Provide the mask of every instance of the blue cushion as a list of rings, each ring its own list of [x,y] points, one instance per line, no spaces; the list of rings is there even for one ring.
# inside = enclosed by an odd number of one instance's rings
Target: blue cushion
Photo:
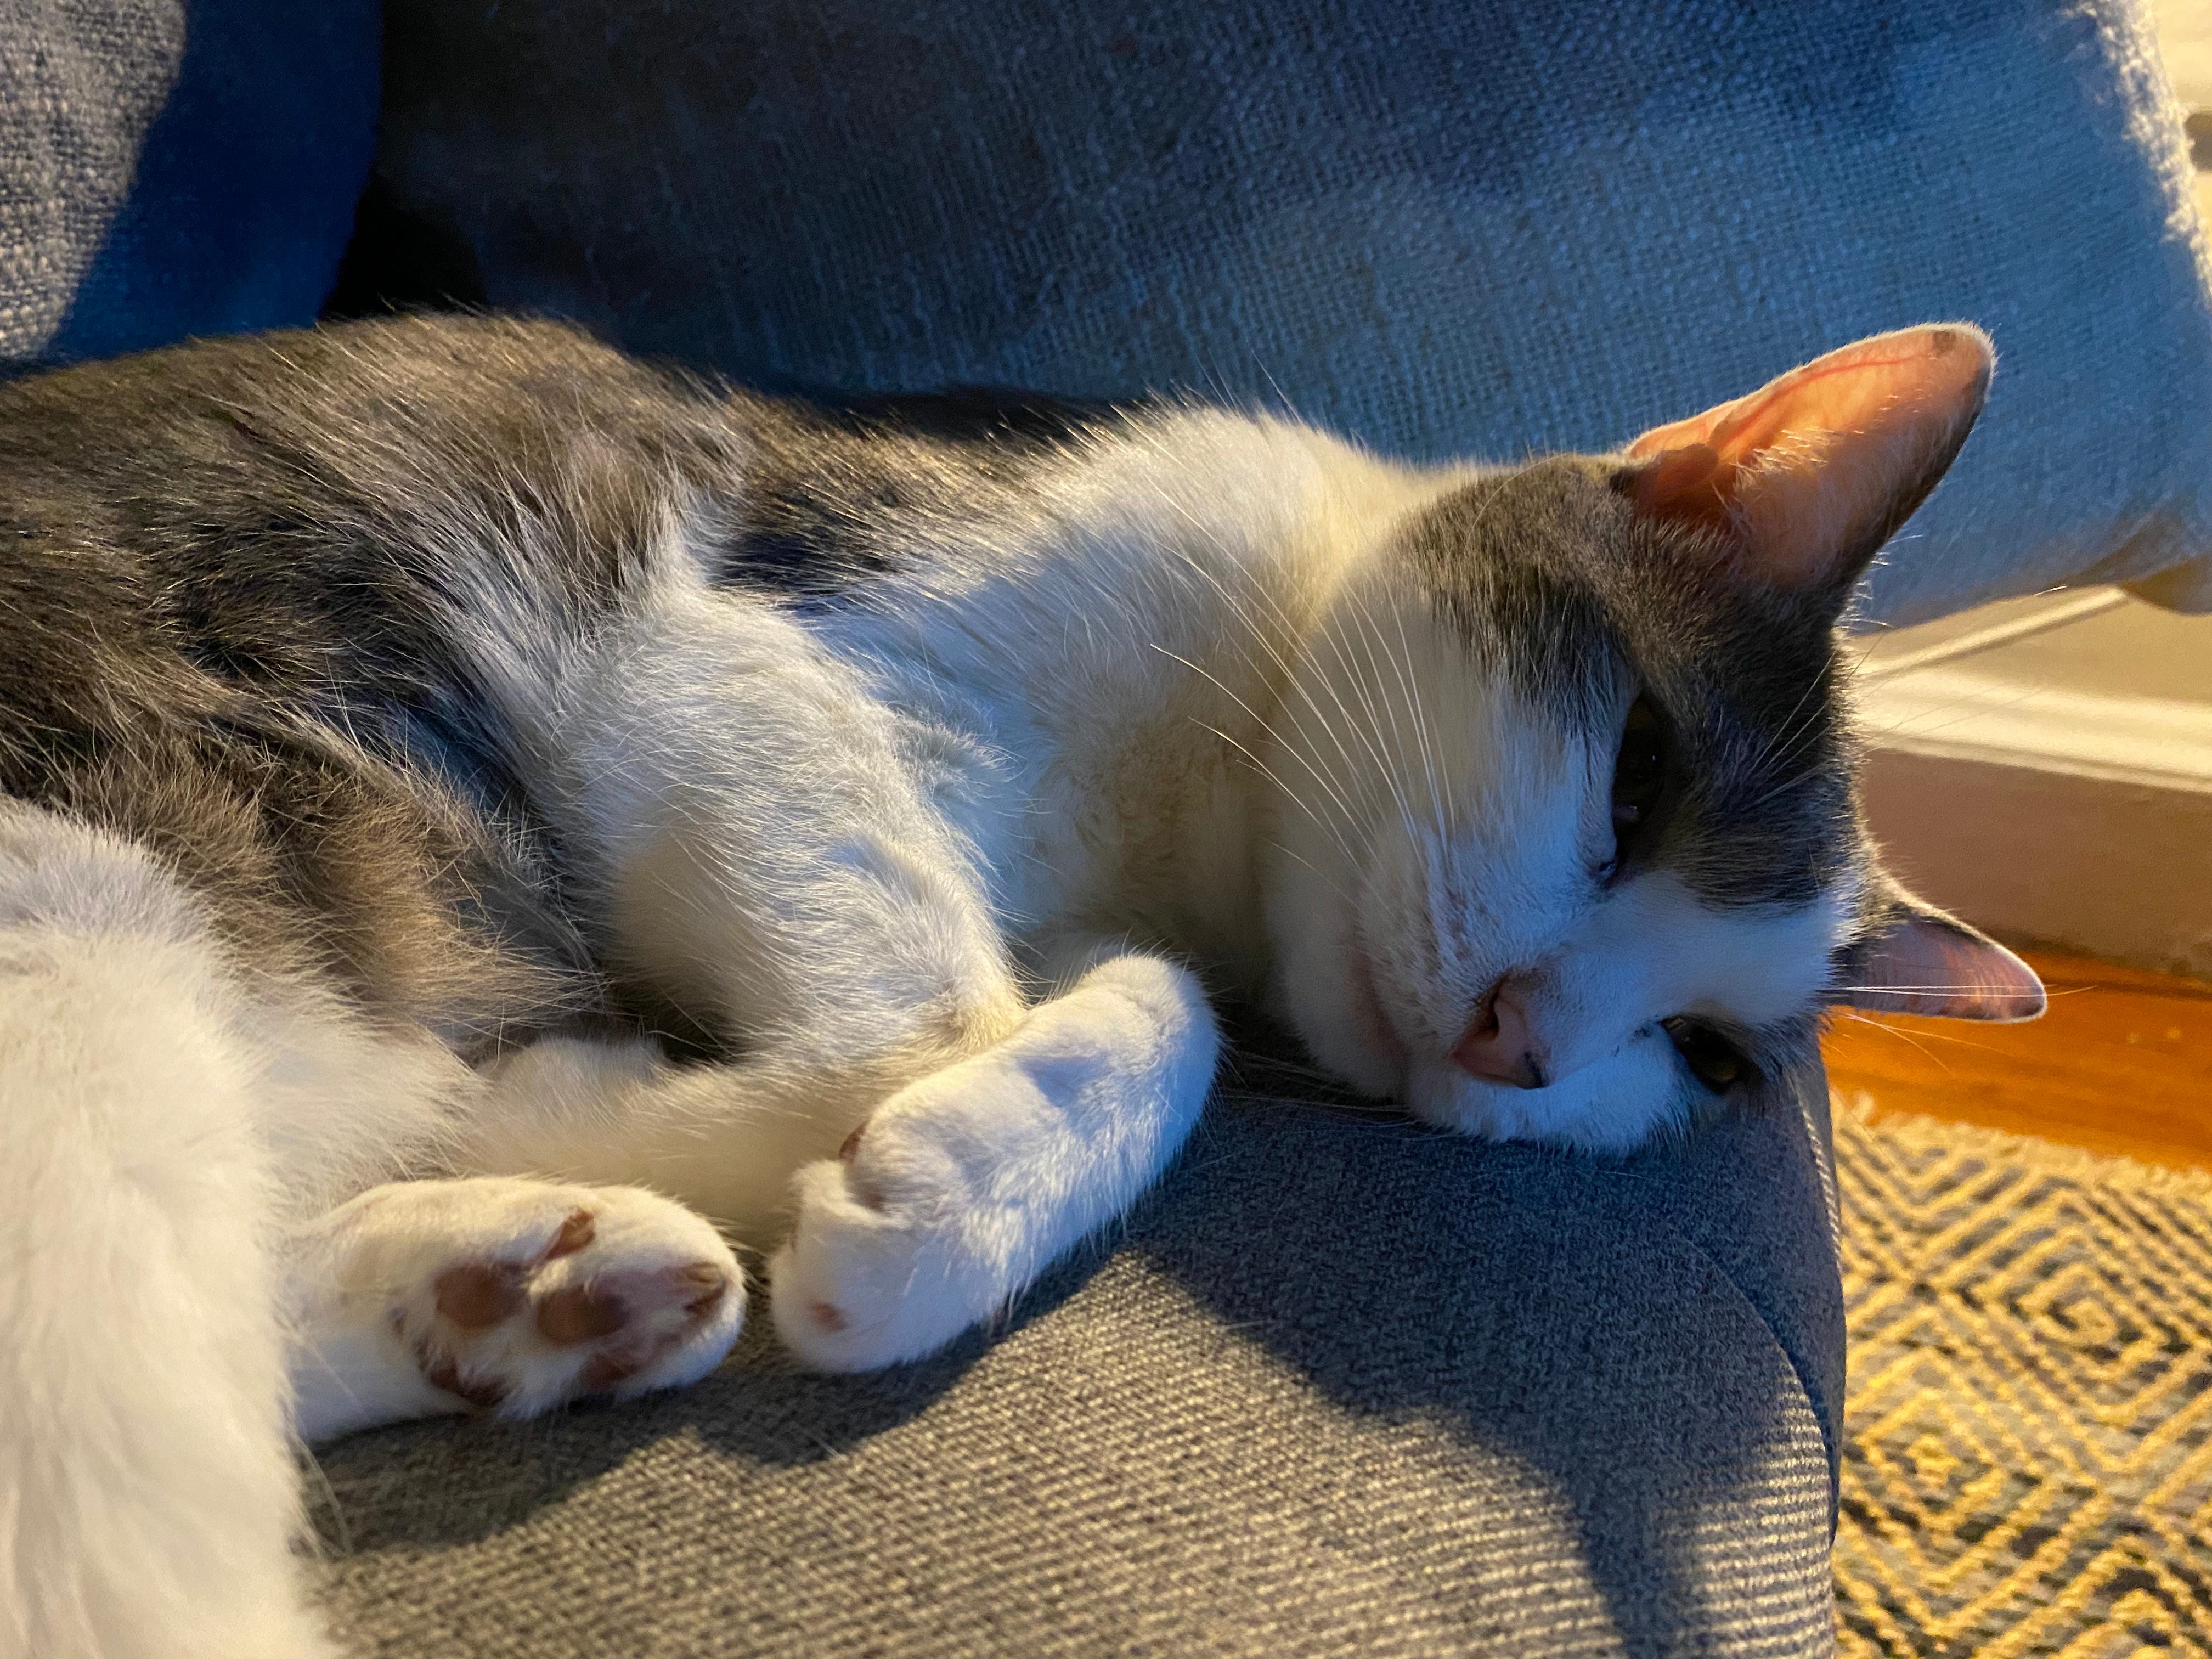
[[[185,337],[311,322],[332,283],[373,154],[378,90],[379,6],[370,0],[0,0],[0,360],[47,362],[115,354]]]
[[[2212,550],[2212,305],[2180,120],[2134,0],[1929,0],[1929,3],[1428,0],[973,0],[509,1],[497,7],[390,0],[383,170],[409,207],[469,237],[490,300],[578,316],[625,343],[766,380],[888,392],[961,382],[1109,397],[1176,387],[1290,405],[1395,453],[1513,458],[1528,447],[1601,447],[1707,405],[1861,334],[1924,320],[1968,317],[1989,326],[2004,358],[1984,428],[1869,589],[1875,614],[1899,620],[2070,579],[2134,579]]]

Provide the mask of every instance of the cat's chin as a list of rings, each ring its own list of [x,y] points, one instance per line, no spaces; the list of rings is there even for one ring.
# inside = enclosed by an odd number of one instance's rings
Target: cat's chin
[[[1362,1093],[1382,1100],[1401,1100],[1405,1095],[1412,1061],[1407,1046],[1390,1022],[1377,993],[1371,959],[1356,937],[1340,941],[1304,940],[1279,969],[1273,990],[1277,1012],[1286,1019],[1316,1062]]]
[[[1628,1079],[1607,1079],[1583,1072],[1545,1090],[1527,1090],[1473,1079],[1455,1065],[1413,1066],[1401,1098],[1412,1115],[1438,1127],[1488,1140],[1537,1143],[1581,1152],[1614,1155],[1632,1153],[1679,1126],[1682,1115],[1673,1089],[1632,1086]]]
[[[1414,1116],[1437,1127],[1486,1139],[1506,1140],[1530,1138],[1531,1115],[1515,1097],[1545,1093],[1480,1084],[1469,1079],[1463,1071],[1449,1063],[1411,1067],[1401,1099]]]

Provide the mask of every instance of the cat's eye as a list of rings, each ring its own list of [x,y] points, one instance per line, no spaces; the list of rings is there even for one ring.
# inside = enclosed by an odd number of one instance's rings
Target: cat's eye
[[[1660,1024],[1686,1067],[1709,1091],[1720,1095],[1750,1076],[1751,1064],[1737,1046],[1713,1028],[1687,1018],[1677,1017],[1661,1020]]]
[[[1638,832],[1650,822],[1667,783],[1668,757],[1666,726],[1649,699],[1638,696],[1628,712],[1616,757],[1611,787],[1611,817],[1614,840],[1614,854],[1600,872],[1601,879],[1610,879],[1628,854]]]

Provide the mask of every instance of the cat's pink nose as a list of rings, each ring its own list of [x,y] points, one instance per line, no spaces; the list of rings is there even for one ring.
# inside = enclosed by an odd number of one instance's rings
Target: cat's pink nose
[[[1515,995],[1516,988],[1510,977],[1501,980],[1479,1006],[1473,1021],[1452,1051],[1452,1060],[1474,1078],[1527,1089],[1542,1089],[1547,1082],[1545,1059],[1534,1040],[1527,1015]]]

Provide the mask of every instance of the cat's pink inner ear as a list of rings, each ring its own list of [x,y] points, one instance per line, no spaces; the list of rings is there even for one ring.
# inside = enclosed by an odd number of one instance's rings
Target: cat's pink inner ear
[[[1702,525],[1724,534],[1737,567],[1778,586],[1793,588],[1847,582],[1919,504],[1955,455],[1982,406],[1995,359],[1987,336],[1968,325],[1931,325],[1869,338],[1824,356],[1745,397],[1643,434],[1626,448],[1629,457],[1650,462],[1628,483],[1637,510],[1656,518]]]
[[[2047,995],[2033,969],[2014,952],[1966,927],[1939,916],[1911,916],[1855,951],[1848,970],[1850,982],[1836,988],[1834,1001],[1872,1011],[1996,1022],[2014,1022],[2036,1018],[2046,1010]]]

